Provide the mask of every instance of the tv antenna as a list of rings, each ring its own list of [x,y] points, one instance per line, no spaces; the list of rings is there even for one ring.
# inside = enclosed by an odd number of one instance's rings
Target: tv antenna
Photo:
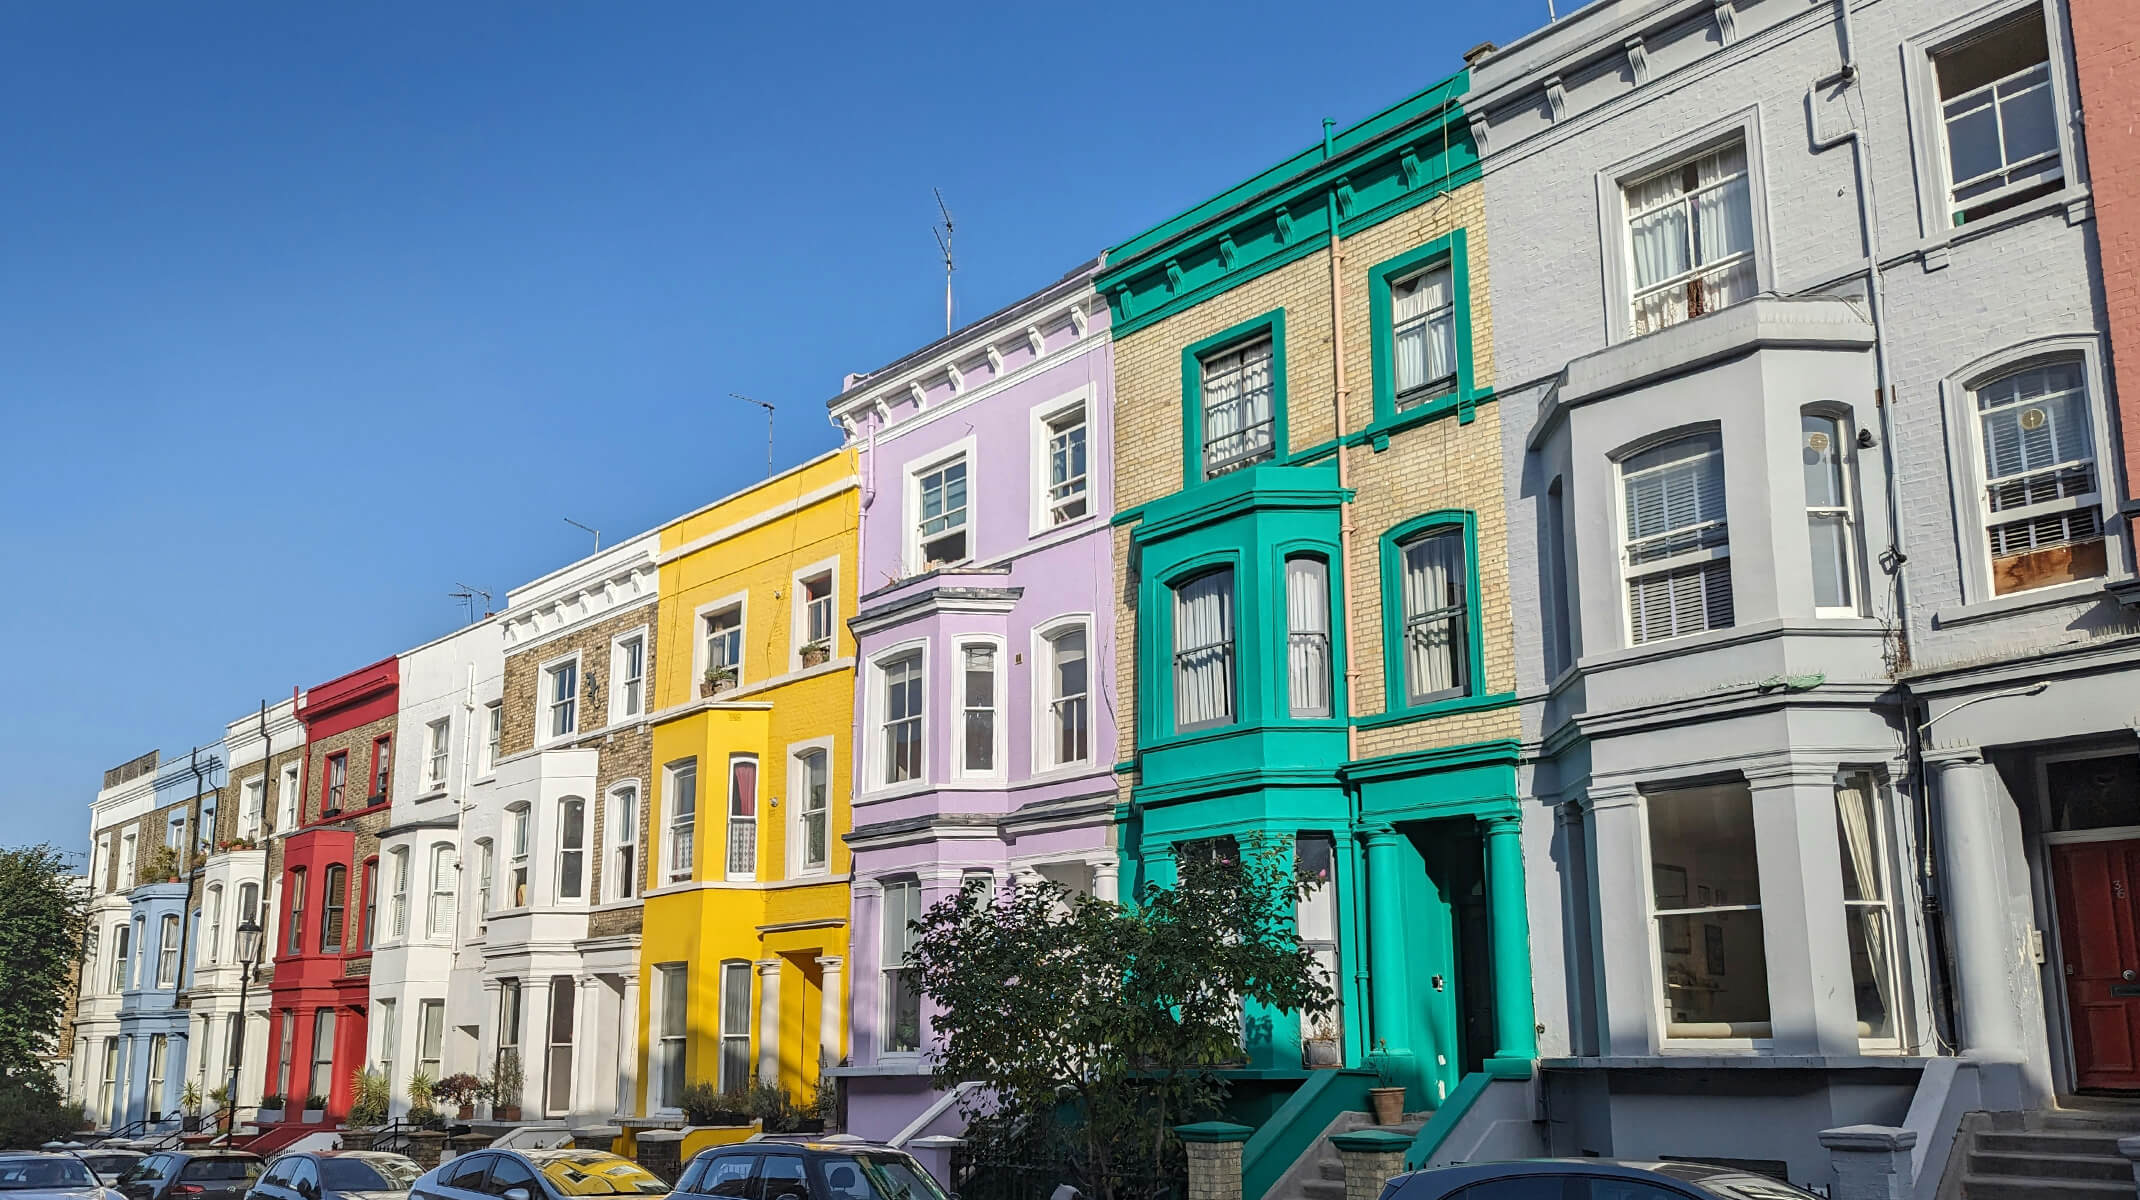
[[[590,526],[568,517],[561,518],[567,523],[592,534],[594,539],[594,552],[598,553],[600,549],[600,531]]]
[[[942,217],[941,226],[932,226],[932,234],[935,238],[942,254],[945,274],[945,328],[947,336],[953,331],[953,297],[952,276],[955,269],[953,250],[953,219],[941,195],[940,189],[932,188]]]
[[[767,412],[767,463],[768,479],[774,474],[774,405],[740,393],[730,392],[729,397],[748,402],[760,406]]]
[[[461,590],[449,593],[449,597],[461,601],[467,607],[469,624],[476,620],[474,600],[477,596],[481,596],[486,616],[491,610],[492,596],[487,590],[456,582],[455,587]]]

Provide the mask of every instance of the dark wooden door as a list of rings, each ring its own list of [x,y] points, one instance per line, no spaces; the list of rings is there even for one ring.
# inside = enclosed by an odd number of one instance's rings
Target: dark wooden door
[[[2140,838],[2053,846],[2053,881],[2058,903],[2061,945],[2075,1056],[2076,1087],[2083,1089],[2140,1090],[2140,906],[2136,906],[2135,887],[2140,884]]]

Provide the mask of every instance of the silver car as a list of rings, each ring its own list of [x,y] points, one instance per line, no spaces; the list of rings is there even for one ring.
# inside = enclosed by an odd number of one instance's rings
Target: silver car
[[[147,1155],[142,1151],[112,1147],[92,1147],[71,1151],[74,1155],[86,1164],[102,1183],[109,1187],[116,1187],[120,1179]]]
[[[72,1153],[0,1153],[0,1200],[119,1200],[118,1194],[105,1187],[88,1166]]]

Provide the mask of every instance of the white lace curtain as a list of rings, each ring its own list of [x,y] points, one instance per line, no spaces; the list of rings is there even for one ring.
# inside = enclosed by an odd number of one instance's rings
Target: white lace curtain
[[[1232,571],[1215,571],[1188,582],[1177,588],[1175,631],[1177,728],[1188,728],[1231,719],[1233,695]]]
[[[1392,287],[1392,324],[1394,331],[1395,389],[1401,395],[1455,374],[1455,363],[1452,280],[1450,268],[1441,267],[1404,281]]]
[[[1405,659],[1409,696],[1418,699],[1453,690],[1461,686],[1460,636],[1465,600],[1465,569],[1462,532],[1451,530],[1423,536],[1404,547]]]
[[[1670,169],[1627,187],[1626,194],[1638,331],[1645,331],[1750,298],[1754,285],[1752,220],[1744,148],[1735,144]],[[1694,271],[1736,259],[1726,268],[1702,272],[1695,281],[1646,296],[1641,293]]]
[[[1319,717],[1331,715],[1331,670],[1330,619],[1326,563],[1317,558],[1295,557],[1286,563],[1287,607],[1289,622],[1289,695],[1292,716]]]
[[[1263,341],[1205,360],[1203,367],[1203,394],[1206,467],[1219,469],[1252,456],[1270,445],[1272,432],[1271,342]]]

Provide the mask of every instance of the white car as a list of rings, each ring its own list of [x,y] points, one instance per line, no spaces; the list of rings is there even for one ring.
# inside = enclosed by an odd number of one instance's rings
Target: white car
[[[70,1153],[23,1152],[19,1153],[0,1153],[0,1200],[120,1200],[118,1193],[108,1189],[82,1160]]]

